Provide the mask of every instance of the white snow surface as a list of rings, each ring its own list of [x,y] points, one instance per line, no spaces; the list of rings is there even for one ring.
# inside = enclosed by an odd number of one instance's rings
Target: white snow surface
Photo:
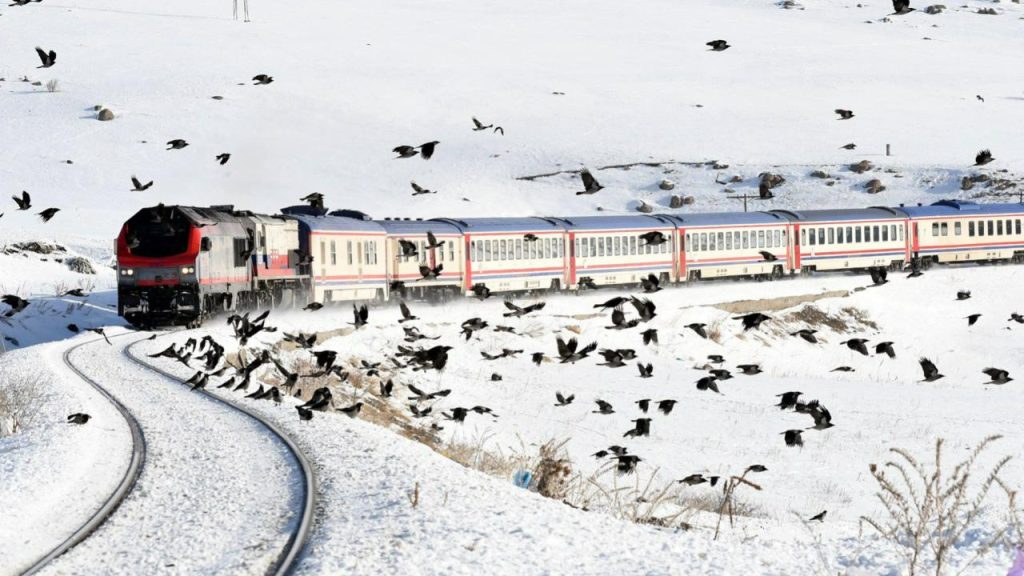
[[[634,478],[604,474],[602,481],[628,487],[653,475],[660,484],[694,473],[736,475],[755,462],[769,468],[754,478],[765,490],[740,494],[754,512],[713,543],[714,516],[696,513],[686,518],[696,529],[687,533],[632,526],[598,512],[582,513],[513,487],[510,478],[496,480],[462,468],[422,446],[336,414],[319,414],[310,422],[301,422],[290,408],[257,401],[252,405],[277,418],[298,437],[321,469],[323,517],[304,567],[313,572],[501,573],[614,573],[626,570],[655,574],[793,574],[824,570],[817,558],[820,551],[830,567],[821,573],[899,574],[899,562],[891,546],[859,528],[859,517],[879,513],[868,465],[885,463],[893,446],[927,459],[938,437],[947,439],[948,461],[957,461],[988,434],[1004,435],[983,463],[1014,452],[1024,439],[1016,422],[1024,396],[1016,383],[993,387],[981,370],[992,365],[1020,374],[1020,325],[1006,321],[1018,302],[1002,283],[1020,284],[1024,271],[1015,267],[967,267],[932,270],[920,279],[893,278],[888,285],[863,289],[865,276],[835,275],[770,283],[716,282],[654,294],[661,344],[644,348],[637,330],[607,331],[608,313],[591,318],[592,306],[617,294],[609,289],[585,296],[548,298],[545,310],[520,320],[500,318],[501,301],[461,301],[437,307],[411,305],[421,331],[455,347],[444,373],[384,372],[396,382],[393,403],[402,410],[411,383],[427,391],[452,389],[418,425],[440,424],[443,438],[485,443],[492,451],[533,453],[547,439],[565,439],[574,470],[587,475],[602,464],[589,455],[612,444],[623,444],[643,459]],[[776,318],[759,331],[743,333],[739,323],[713,304],[749,298],[754,285],[760,299],[813,295],[829,290],[845,293],[808,304],[850,323],[849,333],[818,326],[821,343],[812,345],[787,333],[810,325],[784,318],[808,305],[768,313]],[[655,378],[640,380],[633,365],[611,370],[592,357],[575,365],[530,363],[532,351],[555,355],[554,335],[575,336],[569,327],[578,327],[581,344],[596,340],[604,347],[629,347],[655,366]],[[318,343],[316,349],[334,349],[342,358],[384,362],[401,340],[397,308],[373,309],[369,327]],[[813,424],[807,416],[777,409],[777,393],[802,390],[805,401],[816,397],[832,412],[834,429],[805,432],[803,449],[785,447],[780,432]],[[270,322],[284,332],[339,329],[352,313],[343,307],[312,312],[273,312]],[[728,370],[742,363],[761,363],[764,374],[719,382],[723,395],[694,389],[708,354],[723,354]],[[651,407],[652,437],[626,440],[622,435],[642,413],[632,402],[642,398],[679,400],[672,414],[664,417]],[[979,539],[1004,526],[1002,503],[994,498],[984,520],[954,554],[957,565],[976,553]],[[464,345],[457,325],[473,315],[535,335],[525,336],[484,331]],[[859,355],[838,343],[859,335],[874,343],[895,341],[896,358]],[[991,574],[1010,565],[1013,551],[998,547],[966,570],[965,574]],[[462,426],[443,418],[439,413],[478,404],[494,409],[498,419],[471,413]],[[923,384],[917,359],[930,356],[947,377]],[[483,362],[479,351],[498,352],[503,347],[525,350],[519,358]],[[702,340],[683,325],[704,321],[721,341]],[[1015,461],[1003,474],[1013,486],[1024,480],[1021,464]],[[615,415],[592,414],[597,397],[612,403]],[[577,395],[573,405],[555,408],[554,391]],[[826,522],[806,529],[801,520],[828,509]],[[413,510],[407,499],[417,482],[421,488],[421,507]],[[376,377],[367,387],[352,391],[356,397],[377,395]],[[256,348],[281,338],[279,333],[257,337]],[[694,496],[717,494],[705,485],[689,488]],[[957,289],[971,289],[971,300],[955,301]],[[963,318],[970,313],[984,314],[973,328]],[[166,346],[167,337],[144,345],[155,351]],[[847,364],[857,371],[840,375],[829,370]],[[205,329],[227,342],[227,329]],[[284,358],[308,358],[308,352],[293,351]],[[500,382],[489,381],[493,371],[504,375]]]

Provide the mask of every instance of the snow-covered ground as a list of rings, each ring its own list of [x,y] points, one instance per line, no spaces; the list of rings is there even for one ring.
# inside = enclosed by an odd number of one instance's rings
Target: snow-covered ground
[[[818,0],[785,10],[773,0],[610,2],[363,2],[250,0],[253,22],[233,21],[229,1],[49,0],[25,6],[0,5],[0,134],[7,145],[0,166],[0,243],[48,240],[90,259],[98,274],[79,275],[51,257],[0,253],[0,291],[32,299],[26,312],[0,321],[3,349],[24,348],[0,356],[0,389],[35,374],[38,412],[19,434],[0,439],[0,575],[14,572],[76,527],[110,492],[126,459],[128,435],[112,407],[60,365],[61,352],[82,341],[68,327],[117,326],[110,240],[135,210],[156,204],[225,204],[271,212],[317,190],[331,205],[384,216],[567,215],[630,211],[641,199],[666,212],[669,193],[696,197],[685,212],[741,209],[730,196],[755,192],[761,171],[785,176],[773,199],[751,209],[863,206],[1014,195],[1024,172],[1023,6],[1015,2],[963,1],[934,16],[919,11],[887,19],[891,3]],[[483,444],[491,451],[534,453],[548,439],[564,440],[574,471],[586,476],[602,466],[590,453],[620,443],[643,458],[634,476],[611,481],[735,473],[754,463],[766,465],[761,492],[739,492],[749,513],[714,543],[708,514],[686,516],[695,530],[679,532],[629,524],[600,511],[584,513],[452,462],[390,429],[329,413],[301,423],[291,406],[241,400],[279,421],[313,458],[320,477],[318,521],[303,573],[404,573],[899,574],[897,555],[887,544],[859,532],[858,517],[877,512],[869,469],[894,445],[924,456],[941,435],[956,459],[988,434],[1004,434],[992,455],[1019,452],[1019,383],[986,387],[981,370],[991,365],[1021,374],[1019,324],[1008,323],[1024,273],[1014,266],[930,270],[925,277],[856,292],[864,277],[828,276],[774,283],[716,283],[657,293],[659,346],[643,346],[636,331],[610,331],[591,306],[618,292],[550,298],[543,312],[520,320],[503,320],[501,302],[459,302],[435,309],[413,303],[422,331],[456,347],[446,372],[396,375],[396,397],[407,398],[406,385],[453,390],[419,426],[440,425],[439,440]],[[88,345],[79,360],[163,429],[154,436],[201,435],[168,451],[174,464],[156,465],[108,526],[52,569],[85,573],[110,560],[111,572],[243,571],[260,550],[230,551],[276,534],[287,508],[284,472],[257,482],[236,478],[234,498],[279,496],[260,516],[234,505],[207,516],[195,512],[220,494],[232,448],[252,456],[246,469],[272,470],[276,452],[249,422],[123,360],[116,346]],[[742,333],[721,302],[851,291],[810,303],[850,332],[821,328],[817,346],[787,335],[812,314],[776,309],[761,332]],[[531,352],[555,353],[555,334],[637,350],[638,360],[654,363],[654,378],[640,380],[634,368],[529,363]],[[369,328],[320,343],[349,357],[379,361],[401,340],[395,309],[374,309]],[[779,432],[810,426],[810,418],[775,408],[776,394],[794,389],[827,405],[837,426],[805,433],[803,449],[785,447]],[[727,368],[759,362],[765,373],[721,382],[721,396],[693,387],[709,354],[722,354]],[[350,318],[345,308],[316,313],[274,312],[270,322],[284,331],[335,330]],[[651,438],[624,439],[641,398],[679,400],[668,417],[651,408]],[[457,324],[476,315],[532,335],[485,332],[463,344]],[[897,357],[861,356],[838,343],[857,336],[894,342]],[[393,146],[440,140],[434,158],[394,160]],[[1011,551],[998,548],[965,573],[1001,574],[1011,562]],[[443,410],[488,406],[500,417],[471,414],[462,426],[438,417]],[[576,170],[587,165],[606,189],[580,198]],[[918,356],[933,358],[946,378],[920,383]],[[961,178],[978,173],[1006,183],[961,190]],[[57,66],[37,70],[36,45],[58,52]],[[83,428],[64,424],[66,415],[81,410],[97,418]],[[989,147],[998,160],[984,168],[971,168],[976,151]],[[168,538],[151,550],[127,537],[141,532]],[[703,341],[684,325],[705,322],[720,335]],[[1016,461],[1003,473],[1013,486],[1024,485],[1024,470]],[[503,347],[525,350],[519,359],[482,360]],[[19,212],[7,196],[30,192],[34,208]],[[955,552],[956,563],[972,555],[984,529]],[[130,192],[132,175],[156,183],[146,192]],[[203,330],[229,346],[227,329],[215,323]],[[506,131],[471,131],[473,115]],[[592,414],[595,398],[611,402],[616,414]],[[555,391],[577,395],[573,405],[555,408]],[[410,180],[440,193],[410,198]],[[45,225],[34,214],[49,206],[63,209]],[[868,196],[862,186],[877,177],[888,189]],[[799,521],[823,510],[829,515],[809,530]],[[704,43],[722,37],[732,48],[710,53]],[[703,485],[685,489],[694,502],[713,492]],[[848,164],[870,160],[875,170],[855,175]],[[117,118],[98,122],[95,105],[108,106]],[[56,294],[78,286],[93,294],[85,299]],[[999,528],[1000,509],[986,514],[985,529]],[[156,348],[187,337],[174,335],[141,345]],[[191,146],[167,152],[164,142],[180,138]],[[836,120],[835,108],[853,109],[853,120]],[[253,86],[255,74],[273,75],[273,84]],[[418,483],[422,494],[415,509],[407,497]],[[953,301],[960,288],[973,290],[972,300]],[[677,183],[673,193],[658,189],[663,177]],[[968,313],[983,313],[978,325],[966,327]],[[270,345],[281,333],[254,339]]]

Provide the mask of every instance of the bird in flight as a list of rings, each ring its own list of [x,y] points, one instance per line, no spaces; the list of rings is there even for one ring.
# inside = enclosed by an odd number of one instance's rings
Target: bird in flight
[[[710,51],[721,52],[731,47],[725,40],[714,40],[706,43],[706,45],[710,47]]]
[[[589,195],[597,192],[604,188],[593,176],[588,169],[584,168],[580,173],[580,177],[584,186],[584,191],[576,191],[576,195]]]
[[[266,74],[258,74],[252,78],[255,85],[264,85],[272,83],[275,79],[273,77]]]
[[[28,210],[31,206],[31,196],[27,191],[23,191],[21,197],[16,196],[12,196],[12,198],[17,205],[19,210]]]
[[[154,182],[151,181],[144,185],[140,181],[134,174],[131,178],[133,184],[133,188],[131,191],[135,192],[139,192],[144,191],[152,186]]]
[[[848,120],[854,117],[854,113],[850,110],[840,109],[835,109],[835,113],[840,116],[839,120]]]
[[[36,67],[39,68],[47,68],[52,67],[55,63],[57,56],[55,51],[51,50],[48,52],[44,51],[40,46],[35,48],[37,54],[42,62],[41,66]]]

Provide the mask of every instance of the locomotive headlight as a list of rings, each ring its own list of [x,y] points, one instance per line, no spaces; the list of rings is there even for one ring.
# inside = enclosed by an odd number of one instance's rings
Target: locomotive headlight
[[[121,271],[121,275],[124,276],[133,276],[134,274],[134,270],[129,268],[122,268]]]
[[[191,274],[195,272],[195,268],[193,267],[187,266],[181,268],[181,273],[184,274]]]

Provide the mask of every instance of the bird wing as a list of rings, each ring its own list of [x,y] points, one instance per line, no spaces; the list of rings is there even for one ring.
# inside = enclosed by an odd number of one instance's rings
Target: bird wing
[[[422,194],[425,190],[423,188],[413,181],[411,182],[410,183],[411,187],[417,192]]]
[[[47,64],[48,58],[48,54],[40,47],[36,47],[35,49],[40,59],[42,64]]]
[[[510,310],[518,312],[524,311],[522,310],[524,309],[516,305],[512,302],[508,300],[505,300],[504,303],[505,307]]]
[[[599,186],[599,183],[597,181],[587,169],[584,169],[580,174],[584,187],[588,190]]]
[[[620,326],[625,323],[625,315],[621,308],[618,307],[613,310],[611,320],[614,326]]]
[[[586,355],[596,350],[597,348],[597,343],[593,342],[588,345],[582,349],[577,352],[581,355]],[[575,340],[572,341],[575,342]]]
[[[436,238],[432,232],[431,231],[427,231],[427,233],[426,233],[429,245],[434,246],[438,245]]]
[[[473,117],[472,120],[476,128],[480,129],[484,129],[484,125],[475,117]]]
[[[562,338],[556,338],[558,353],[560,357],[565,357],[570,355],[575,348],[575,344],[570,348],[569,344],[565,342]],[[575,342],[575,340],[572,341]]]
[[[921,358],[919,362],[926,378],[936,373],[937,373],[937,367],[929,359],[925,358]]]
[[[411,314],[411,313],[408,307],[405,302],[400,302],[400,308],[403,318],[408,319],[410,318]]]

